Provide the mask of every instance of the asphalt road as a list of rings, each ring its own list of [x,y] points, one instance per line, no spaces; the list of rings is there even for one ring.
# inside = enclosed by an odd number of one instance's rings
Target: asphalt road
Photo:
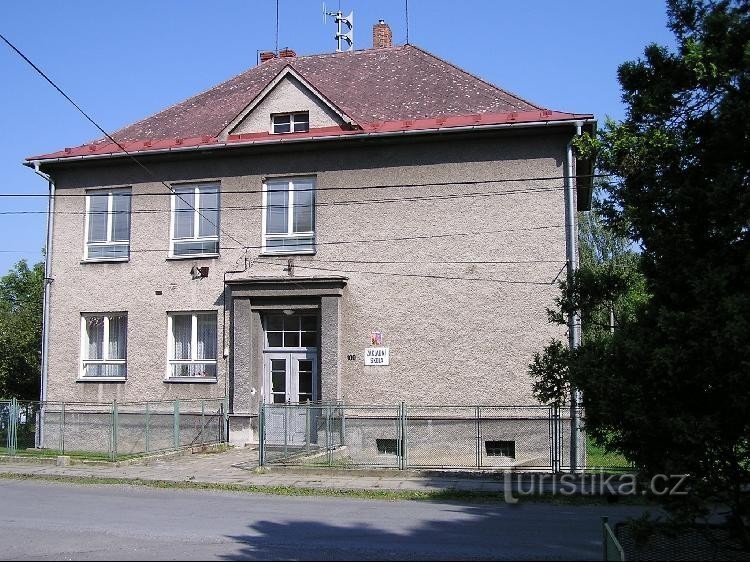
[[[0,558],[6,560],[175,560],[300,559],[351,560],[370,559],[453,560],[476,559],[601,559],[600,515],[609,515],[612,521],[641,513],[642,508],[614,505],[494,504],[366,500],[313,497],[289,497],[257,494],[177,490],[105,485],[99,486],[6,480],[0,481]]]

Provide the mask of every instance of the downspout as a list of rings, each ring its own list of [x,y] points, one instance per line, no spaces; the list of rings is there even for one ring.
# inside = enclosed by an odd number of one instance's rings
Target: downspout
[[[573,138],[567,143],[566,152],[565,187],[565,219],[566,241],[566,254],[568,279],[570,282],[578,268],[579,263],[578,252],[578,237],[576,216],[575,171],[575,164],[573,152]],[[578,389],[571,387],[570,413],[571,421],[570,472],[575,473],[582,471],[582,450],[579,406],[581,402],[581,395]],[[577,311],[569,314],[568,321],[569,344],[571,350],[577,349],[581,344],[580,317]],[[582,122],[575,122],[575,136],[580,136],[582,129]]]
[[[55,202],[55,184],[50,176],[40,171],[40,162],[34,162],[34,169],[35,173],[47,180],[49,189],[47,220],[47,235],[45,253],[43,308],[42,341],[42,357],[40,398],[41,406],[39,414],[41,418],[38,427],[36,447],[43,447],[44,441],[44,403],[47,399],[47,388],[49,357],[49,331],[52,270],[53,237]]]
[[[223,275],[223,286],[222,303],[223,315],[222,338],[222,352],[225,358],[229,358],[232,351],[228,348],[227,341],[227,295],[228,291],[227,282],[227,274],[239,273],[243,273],[247,271],[249,267],[249,260],[247,256],[247,249],[245,249],[244,262],[244,268],[241,270],[233,270],[225,271]],[[228,364],[225,374],[225,398],[229,402],[230,392],[229,385],[230,369]],[[229,416],[229,407],[225,415]],[[228,436],[229,429],[227,426],[226,430]],[[234,366],[234,361],[232,361],[232,369]],[[233,402],[230,407],[233,407]]]

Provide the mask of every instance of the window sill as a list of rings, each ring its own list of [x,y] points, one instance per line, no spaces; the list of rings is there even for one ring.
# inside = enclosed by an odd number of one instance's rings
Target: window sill
[[[313,250],[303,250],[281,251],[271,251],[265,250],[259,254],[260,257],[277,256],[307,255],[315,255],[317,251]]]
[[[171,261],[195,259],[212,259],[219,258],[221,254],[215,253],[210,254],[203,254],[181,255],[167,256],[166,259],[167,261]]]
[[[219,378],[213,377],[170,377],[163,380],[164,383],[199,383],[204,384],[209,383],[217,383]]]
[[[128,379],[125,377],[80,377],[76,379],[76,383],[125,383]]]
[[[129,257],[125,257],[121,258],[93,258],[87,259],[85,258],[80,261],[81,264],[102,263],[120,263],[129,261]]]

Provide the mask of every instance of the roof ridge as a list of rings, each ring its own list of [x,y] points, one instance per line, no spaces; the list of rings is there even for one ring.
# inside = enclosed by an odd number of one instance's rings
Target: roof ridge
[[[410,44],[405,44],[420,53],[426,55],[440,62],[448,65],[462,73],[481,82],[493,89],[508,95],[526,104],[530,105],[539,110],[547,109],[516,94],[498,86],[487,80],[460,67],[455,64],[432,53],[418,46]]]

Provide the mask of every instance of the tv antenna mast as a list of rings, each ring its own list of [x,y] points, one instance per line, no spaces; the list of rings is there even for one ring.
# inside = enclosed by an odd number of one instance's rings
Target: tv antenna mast
[[[353,28],[353,10],[348,16],[344,16],[342,11],[340,9],[334,12],[330,12],[326,11],[325,3],[323,5],[324,23],[327,23],[327,17],[329,16],[333,17],[337,25],[337,31],[335,38],[337,41],[337,52],[342,52],[342,42],[345,41],[348,45],[346,51],[354,51]],[[348,30],[347,32],[343,32],[343,25],[347,26]]]

